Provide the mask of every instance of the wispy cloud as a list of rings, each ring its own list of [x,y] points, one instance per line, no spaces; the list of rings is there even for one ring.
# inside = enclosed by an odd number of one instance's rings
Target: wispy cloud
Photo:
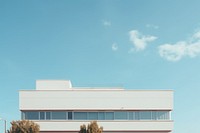
[[[111,26],[111,22],[106,20],[103,20],[102,23],[104,26]]]
[[[112,49],[113,51],[117,51],[118,50],[118,46],[117,43],[113,43],[112,45]]]
[[[130,41],[133,43],[134,47],[135,50],[138,51],[144,50],[146,48],[147,44],[157,39],[157,38],[156,36],[148,35],[144,35],[138,31],[137,30],[133,30],[129,32]],[[131,48],[131,51],[133,51],[133,48]]]
[[[146,24],[146,27],[149,28],[158,29],[159,27],[159,26],[151,24]]]
[[[180,41],[173,44],[164,44],[159,46],[158,49],[159,47],[159,52],[160,56],[168,60],[169,61],[178,61],[180,60],[184,57],[189,57],[193,58],[199,55],[200,53],[200,31],[198,31],[192,35],[193,36],[189,38],[189,40],[184,41]]]

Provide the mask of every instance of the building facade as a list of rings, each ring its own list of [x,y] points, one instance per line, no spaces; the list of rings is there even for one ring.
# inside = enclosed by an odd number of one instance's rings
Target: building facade
[[[67,80],[36,80],[36,90],[23,90],[19,91],[19,106],[21,113],[21,119],[32,120],[40,125],[40,133],[79,133],[80,125],[89,123],[90,122],[96,120],[101,127],[102,125],[105,133],[168,133],[172,132],[173,125],[173,121],[171,119],[171,113],[173,109],[173,90],[128,90],[121,88],[96,88],[84,87],[80,88],[72,87],[71,82]]]

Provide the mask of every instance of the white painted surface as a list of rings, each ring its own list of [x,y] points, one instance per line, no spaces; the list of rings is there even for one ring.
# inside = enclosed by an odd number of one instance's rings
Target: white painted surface
[[[98,125],[101,126],[103,126],[104,131],[171,131],[173,127],[173,121],[106,121],[98,121]],[[90,122],[80,121],[55,121],[51,122],[45,121],[34,121],[40,125],[41,131],[77,131],[80,129],[80,125],[86,124],[84,125],[86,125]]]
[[[20,91],[19,98],[20,110],[173,110],[173,91],[162,91],[164,90],[159,91],[143,90],[145,91],[131,90],[82,90],[70,89],[72,90],[46,91],[42,90],[30,91]]]
[[[169,90],[125,90],[121,88],[93,88],[72,88],[70,81],[62,81],[56,80],[50,81],[38,80],[36,83],[36,90],[28,91],[19,91],[19,106],[20,110],[98,110],[160,110],[173,110],[173,91]],[[155,132],[161,133],[171,131],[173,127],[173,121],[166,120],[164,121],[141,121],[120,121],[114,120],[112,121],[98,121],[98,124],[104,127],[104,130],[111,132],[120,131],[130,131],[139,132],[141,131],[145,133],[150,131]],[[79,131],[80,125],[89,123],[86,121],[78,121],[74,120],[56,121],[52,120],[50,121],[36,121],[40,126],[41,131],[53,131],[57,132],[62,131]]]
[[[72,86],[70,81],[68,80],[37,80],[36,83],[36,90],[66,90],[71,88]]]

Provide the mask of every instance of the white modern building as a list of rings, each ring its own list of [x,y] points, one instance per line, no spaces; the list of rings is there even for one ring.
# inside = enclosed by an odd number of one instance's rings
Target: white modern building
[[[21,113],[22,119],[32,120],[40,125],[40,133],[78,133],[81,124],[86,124],[94,120],[96,120],[101,127],[102,125],[105,133],[168,133],[172,132],[173,126],[173,120],[171,120],[171,112],[173,109],[173,90],[125,90],[127,89],[113,87],[113,88],[86,87],[80,88],[72,87],[70,80],[36,80],[36,90],[21,90],[19,93],[19,106]]]

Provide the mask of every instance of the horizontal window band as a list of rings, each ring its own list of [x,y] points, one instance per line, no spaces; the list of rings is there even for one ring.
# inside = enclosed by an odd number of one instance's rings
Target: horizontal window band
[[[90,112],[82,111],[22,111],[22,119],[35,120],[170,120],[170,111],[88,111]]]

